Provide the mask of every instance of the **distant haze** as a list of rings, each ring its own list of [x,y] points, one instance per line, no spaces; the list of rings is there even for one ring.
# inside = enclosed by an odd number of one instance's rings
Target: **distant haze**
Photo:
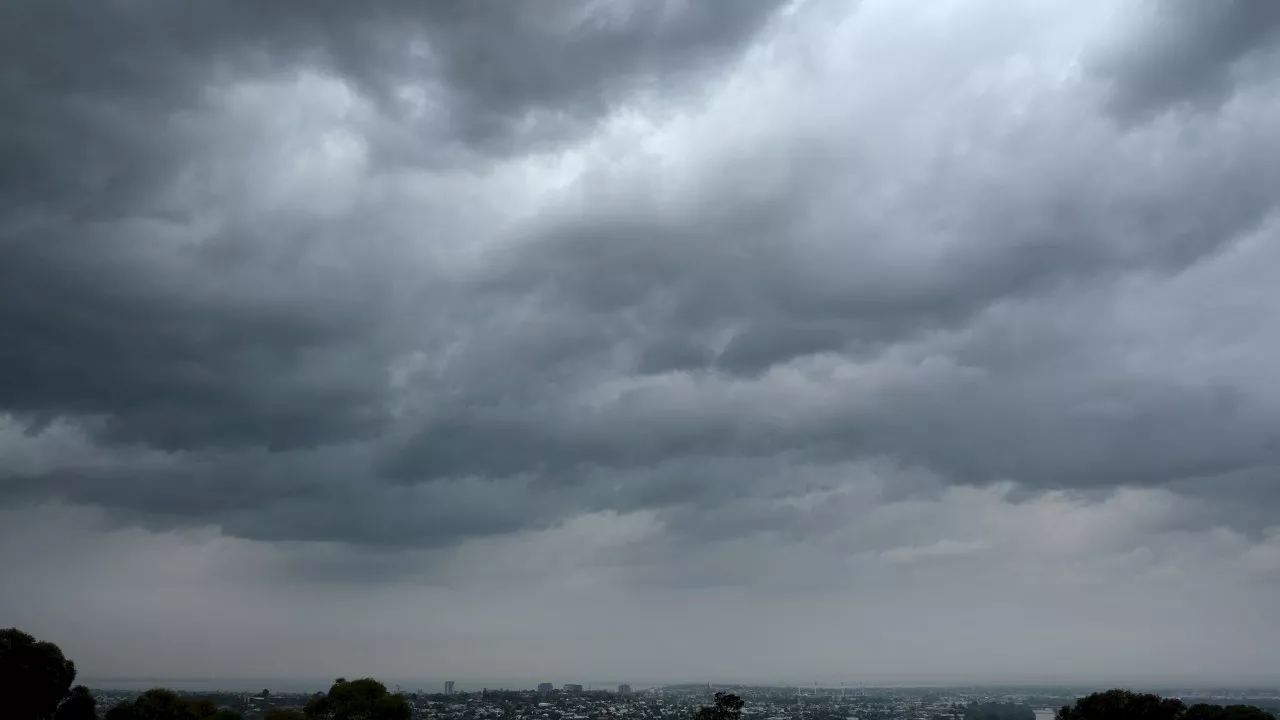
[[[0,621],[58,643],[86,677],[197,679],[379,677],[504,684],[620,682],[1280,684],[1280,1],[986,0],[462,0],[341,2],[9,0],[0,17]]]
[[[311,693],[328,690],[335,678],[240,678],[88,678],[81,677],[78,681],[98,689],[141,691],[155,687],[164,687],[192,692],[201,691],[214,691],[257,692],[265,688],[275,693]],[[566,682],[576,682],[595,689],[615,691],[620,681],[590,683],[578,678],[501,679],[496,678],[488,680],[455,679],[455,692],[478,692],[485,689],[493,690],[502,689],[524,690],[535,689],[539,683],[551,681],[559,688]],[[414,678],[384,678],[377,678],[392,689],[399,688],[404,692],[440,693],[444,691],[445,680]],[[636,692],[654,687],[643,683],[629,683]]]

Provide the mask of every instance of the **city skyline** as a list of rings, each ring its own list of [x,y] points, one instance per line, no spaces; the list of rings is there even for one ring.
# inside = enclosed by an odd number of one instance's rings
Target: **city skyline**
[[[851,697],[884,690],[991,688],[1003,689],[1054,688],[1099,690],[1118,685],[1148,691],[1207,691],[1280,690],[1271,677],[1209,676],[1197,678],[1180,677],[1107,676],[1072,678],[1032,678],[1012,679],[960,677],[950,679],[922,678],[887,681],[883,678],[836,680],[832,675],[820,680],[788,678],[719,678],[713,681],[694,678],[641,679],[633,681],[605,678],[585,680],[578,674],[549,681],[526,678],[478,677],[453,680],[455,693],[476,693],[486,690],[500,691],[563,692],[565,684],[580,684],[584,691],[619,693],[618,686],[626,685],[634,693],[652,692],[663,688],[700,686],[715,690],[738,688],[791,688],[806,697],[815,693]],[[325,689],[334,681],[331,677],[243,677],[239,678],[127,677],[85,677],[80,681],[92,688],[138,691],[160,686],[190,692],[223,690],[241,692],[258,692],[265,686],[277,692],[307,693]],[[433,694],[450,681],[405,675],[374,677],[389,687],[399,687],[405,692]],[[540,689],[545,684],[552,686],[548,691]]]

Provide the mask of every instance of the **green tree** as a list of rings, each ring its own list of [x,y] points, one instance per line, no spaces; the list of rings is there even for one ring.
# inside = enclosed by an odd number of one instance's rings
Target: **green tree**
[[[162,688],[154,688],[143,693],[131,701],[124,701],[109,710],[104,716],[105,720],[239,720],[240,715],[233,711],[219,709],[211,700],[185,698],[170,690]]]
[[[0,716],[8,720],[51,720],[64,700],[68,698],[76,673],[75,664],[66,658],[58,646],[52,643],[38,641],[32,636],[15,628],[0,630]]]
[[[264,720],[306,720],[306,717],[302,711],[293,709],[274,708],[265,713]]]
[[[382,683],[370,678],[348,681],[340,677],[333,684],[327,694],[317,694],[305,706],[304,715],[307,720],[410,720],[412,712],[407,700],[400,694],[390,694]]]
[[[1059,720],[1182,720],[1187,708],[1179,699],[1165,699],[1153,694],[1142,694],[1120,689],[1115,689],[1105,692],[1095,693],[1077,700],[1074,706],[1064,706],[1058,713]]]
[[[1058,713],[1059,720],[1276,720],[1272,714],[1258,708],[1244,705],[1222,706],[1198,704],[1188,709],[1181,700],[1162,698],[1153,694],[1142,694],[1117,689],[1080,698],[1074,705],[1064,706]]]
[[[82,684],[73,688],[68,696],[58,708],[54,716],[54,720],[97,720],[97,702],[89,689]]]
[[[1185,720],[1275,720],[1275,716],[1269,712],[1253,706],[1241,705],[1220,706],[1205,704],[1197,704],[1190,707],[1185,716]]]
[[[736,694],[717,692],[714,705],[701,707],[695,715],[695,720],[740,720],[741,712],[745,702]]]

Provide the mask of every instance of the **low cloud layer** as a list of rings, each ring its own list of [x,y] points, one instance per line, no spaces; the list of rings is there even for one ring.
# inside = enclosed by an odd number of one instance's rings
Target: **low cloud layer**
[[[7,519],[0,568],[25,582],[0,611],[75,648],[95,673],[330,674],[355,663],[390,676],[605,672],[619,676],[993,678],[1036,666],[1044,677],[1266,675],[1280,670],[1266,609],[1280,601],[1280,383],[1279,291],[1280,14],[1265,0],[1119,7],[1109,3],[665,2],[429,3],[87,3],[13,2],[0,23],[0,101],[8,110],[0,137],[0,509]],[[178,655],[96,624],[176,626],[206,602],[229,648]],[[396,617],[428,609],[400,640],[369,610],[326,643],[306,636],[363,604]],[[733,626],[768,657],[728,660],[699,651],[699,638]],[[601,648],[575,619],[611,624],[627,657]],[[260,636],[263,660],[247,668],[231,646]],[[669,625],[669,647],[628,627]],[[285,621],[300,596],[326,599]]]

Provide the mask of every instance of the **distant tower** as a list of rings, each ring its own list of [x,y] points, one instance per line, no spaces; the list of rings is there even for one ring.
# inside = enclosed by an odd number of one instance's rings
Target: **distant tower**
[[[445,682],[445,694],[450,695],[454,694],[455,685],[455,681],[450,680]]]
[[[630,685],[625,683],[618,686],[618,695],[625,697],[630,696],[632,692],[632,689]]]

